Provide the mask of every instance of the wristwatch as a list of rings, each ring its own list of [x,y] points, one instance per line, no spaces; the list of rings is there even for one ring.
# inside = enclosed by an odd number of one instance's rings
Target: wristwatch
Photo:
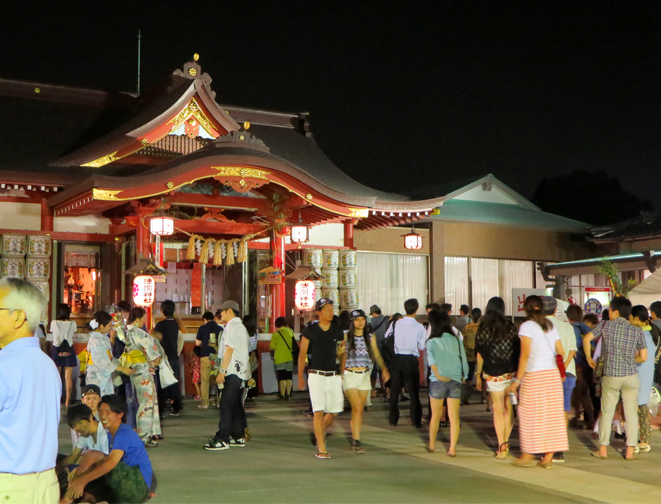
[[[225,369],[220,369],[219,372],[223,374],[227,374],[227,370]]]

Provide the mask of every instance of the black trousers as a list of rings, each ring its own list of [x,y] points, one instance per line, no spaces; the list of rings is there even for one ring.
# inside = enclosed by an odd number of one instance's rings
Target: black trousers
[[[229,443],[231,436],[235,439],[244,438],[247,422],[242,400],[243,387],[242,386],[242,380],[234,374],[226,376],[219,406],[220,413],[219,428],[215,438]]]
[[[398,406],[400,391],[402,386],[406,386],[410,397],[410,418],[413,426],[421,426],[422,409],[419,397],[419,383],[420,379],[418,357],[410,355],[401,355],[397,354],[394,357],[391,367],[391,390],[389,404],[390,408],[389,419],[391,425],[397,425],[399,418],[399,410]]]
[[[183,407],[182,397],[181,392],[180,383],[176,383],[164,389],[166,397],[172,400],[173,412],[178,413],[182,411]],[[179,380],[180,374],[179,356],[175,359],[168,359],[174,375]]]

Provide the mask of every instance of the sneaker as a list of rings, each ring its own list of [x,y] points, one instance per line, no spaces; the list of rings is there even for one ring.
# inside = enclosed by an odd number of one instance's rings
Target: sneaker
[[[169,415],[170,416],[174,417],[178,417],[182,415],[182,413],[181,411],[177,412],[172,411]]]
[[[306,417],[313,417],[314,415],[314,413],[310,410],[305,411],[301,412],[301,416],[302,415]]]
[[[145,448],[154,448],[159,446],[158,442],[154,441],[153,439],[149,439],[149,440],[145,442]]]
[[[204,444],[204,449],[210,451],[219,451],[226,450],[230,448],[229,444],[221,440],[215,438],[211,438],[208,443]]]
[[[245,438],[236,439],[232,438],[230,440],[229,446],[232,447],[244,447],[246,446],[246,442]]]
[[[557,452],[553,455],[552,462],[555,463],[564,463],[565,461],[563,452]]]
[[[199,405],[198,406],[199,409],[207,410],[209,407],[208,405],[204,405],[201,404]]]

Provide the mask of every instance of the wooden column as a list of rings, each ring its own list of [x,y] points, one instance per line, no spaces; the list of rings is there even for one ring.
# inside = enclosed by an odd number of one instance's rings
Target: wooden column
[[[136,251],[138,255],[135,260],[139,260],[140,255],[146,259],[150,258],[150,234],[148,226],[149,226],[148,222],[145,218],[145,216],[151,213],[151,210],[138,206],[137,211],[139,217],[137,227],[137,244]]]
[[[354,223],[354,219],[350,219],[343,222],[344,226],[344,246],[350,248],[354,249],[354,229],[353,227]]]
[[[46,198],[41,198],[41,231],[52,232],[53,230],[53,222],[54,218],[52,209],[48,206]]]

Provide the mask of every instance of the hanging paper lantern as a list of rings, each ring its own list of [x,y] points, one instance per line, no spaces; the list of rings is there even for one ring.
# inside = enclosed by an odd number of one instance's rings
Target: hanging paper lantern
[[[174,234],[174,222],[172,218],[165,216],[156,216],[158,217],[153,217],[149,220],[150,232],[152,235],[165,236],[170,236]]]
[[[418,250],[422,248],[422,236],[416,233],[412,229],[411,233],[404,235],[405,241],[405,248],[409,250]]]
[[[315,290],[316,290],[314,282],[309,280],[299,280],[295,286],[295,305],[298,310],[303,311],[309,311],[313,309],[315,305]]]
[[[291,234],[290,238],[292,243],[298,244],[303,243],[309,241],[309,227],[301,223],[297,224],[291,226]]]
[[[151,306],[155,299],[155,282],[153,277],[148,275],[140,275],[135,277],[133,284],[133,295],[134,305],[143,307]]]

